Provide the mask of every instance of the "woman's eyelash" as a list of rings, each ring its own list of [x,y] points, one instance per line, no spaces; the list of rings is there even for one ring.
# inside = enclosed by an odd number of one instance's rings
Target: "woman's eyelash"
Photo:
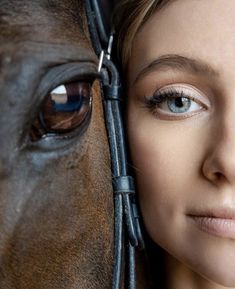
[[[187,93],[187,94],[182,90],[177,90],[173,88],[167,90],[154,93],[151,97],[147,96],[144,97],[144,102],[146,107],[151,109],[159,105],[165,101],[169,99],[178,98],[187,98],[193,100],[195,100],[195,98],[191,96]]]

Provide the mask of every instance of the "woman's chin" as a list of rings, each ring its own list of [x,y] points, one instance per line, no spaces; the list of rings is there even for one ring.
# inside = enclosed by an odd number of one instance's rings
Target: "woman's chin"
[[[203,276],[203,277],[211,282],[224,287],[227,288],[234,288],[235,286],[235,279],[234,268],[232,271],[232,268],[227,268],[227,266],[224,266],[226,267],[222,270],[217,270],[213,272],[208,272],[207,276]],[[215,288],[217,288],[216,285]]]
[[[233,249],[229,246],[217,246],[218,251],[214,251],[216,246],[211,244],[211,248],[205,247],[203,251],[201,247],[200,250],[195,249],[192,255],[192,247],[190,250],[184,246],[186,250],[175,251],[167,250],[170,249],[165,247],[166,254],[164,257],[166,261],[167,275],[172,277],[174,280],[179,280],[178,287],[182,287],[181,285],[185,282],[191,284],[188,288],[235,288],[235,276],[234,272],[235,266],[235,254],[230,252],[235,252],[235,248]]]
[[[220,261],[216,262],[211,261],[209,265],[203,266],[202,264],[201,268],[199,265],[197,268],[191,267],[192,270],[198,275],[198,279],[203,283],[208,281],[214,285],[215,286],[211,288],[220,288],[218,285],[222,286],[226,288],[235,288],[235,274],[234,274],[235,262],[233,262],[234,264],[229,264],[224,263],[222,259],[220,263]]]

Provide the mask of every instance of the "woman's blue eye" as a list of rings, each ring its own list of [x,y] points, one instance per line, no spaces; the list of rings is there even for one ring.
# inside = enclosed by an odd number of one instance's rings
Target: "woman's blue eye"
[[[179,97],[177,98],[170,98],[167,100],[167,104],[171,112],[176,113],[184,113],[188,111],[191,105],[191,99],[184,97]]]
[[[163,89],[158,91],[152,96],[145,99],[145,105],[155,114],[160,114],[162,113],[172,115],[170,116],[177,115],[198,112],[204,108],[205,108],[204,104],[200,101],[200,97],[196,94],[198,96],[195,96],[195,91],[194,93],[184,88],[184,89],[169,88],[164,90]]]

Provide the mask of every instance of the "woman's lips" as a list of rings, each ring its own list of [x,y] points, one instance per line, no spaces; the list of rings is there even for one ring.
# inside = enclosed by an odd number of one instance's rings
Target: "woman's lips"
[[[210,210],[204,213],[198,213],[188,214],[188,216],[192,219],[199,229],[210,234],[225,238],[230,238],[235,240],[235,210],[231,209],[221,209],[217,210]]]

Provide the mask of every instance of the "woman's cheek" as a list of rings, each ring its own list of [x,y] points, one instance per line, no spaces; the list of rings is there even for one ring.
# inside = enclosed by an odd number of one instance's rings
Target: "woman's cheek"
[[[197,188],[201,181],[200,172],[204,152],[203,151],[204,144],[202,140],[203,136],[206,132],[199,126],[190,126],[185,122],[162,122],[153,118],[146,120],[140,118],[135,118],[133,113],[129,119],[128,130],[128,134],[132,160],[136,173],[138,191],[141,209],[147,230],[154,235],[160,235],[160,231],[164,236],[163,228],[166,224],[166,220],[170,221],[167,227],[180,219],[188,205],[197,194]]]

